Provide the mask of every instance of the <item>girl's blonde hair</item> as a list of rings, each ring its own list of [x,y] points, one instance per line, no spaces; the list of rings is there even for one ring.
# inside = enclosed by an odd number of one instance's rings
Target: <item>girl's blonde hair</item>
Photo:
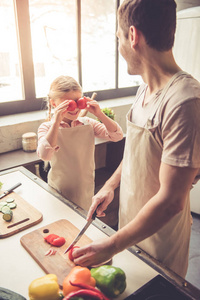
[[[48,114],[48,119],[50,122],[51,118],[51,105],[50,101],[51,99],[55,100],[59,98],[62,98],[65,93],[71,91],[80,91],[82,94],[82,88],[78,82],[73,78],[69,76],[66,76],[62,75],[58,77],[51,83],[49,93],[47,98]]]

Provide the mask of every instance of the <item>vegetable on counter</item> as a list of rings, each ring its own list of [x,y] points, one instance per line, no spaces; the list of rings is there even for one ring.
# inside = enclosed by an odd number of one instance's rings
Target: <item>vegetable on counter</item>
[[[44,240],[48,243],[54,246],[59,247],[60,247],[65,244],[66,241],[64,237],[61,237],[57,235],[53,234],[49,234],[48,236],[44,237]]]
[[[84,298],[77,296],[75,296],[70,299],[71,300],[86,300]],[[64,298],[62,299],[64,300]]]
[[[87,299],[87,300],[89,299],[104,300],[104,299],[100,294],[95,292],[91,290],[84,289],[80,289],[80,290],[73,292],[72,292],[65,297],[64,298],[63,300],[71,300],[75,298],[76,297],[83,297],[83,299]]]
[[[50,234],[45,237],[44,238],[47,243],[51,244],[54,239],[59,237],[59,236],[54,234]]]
[[[57,276],[54,274],[48,274],[44,276],[37,279],[33,280],[29,286],[29,294],[30,300],[57,300],[61,299],[61,295],[59,291],[59,285],[57,280]]]
[[[114,111],[110,108],[102,108],[101,111],[108,117],[113,120],[115,120],[115,115]],[[100,123],[102,121],[97,118],[97,119]]]
[[[64,300],[73,299],[74,299],[74,297],[80,296],[84,298],[82,299],[86,299],[88,300],[89,298],[103,300],[109,300],[100,290],[87,284],[81,283],[74,283],[70,281],[70,284],[74,286],[76,286],[80,288],[80,290],[73,292],[72,292],[65,297]]]
[[[59,238],[55,238],[52,242],[51,245],[58,247],[60,247],[66,243],[64,242],[66,242],[64,237],[57,237]]]
[[[57,251],[54,249],[50,248],[45,254],[45,256],[47,256],[50,255],[48,256],[55,255]]]
[[[79,246],[75,246],[71,248],[68,253],[68,257],[71,261],[75,260],[73,258],[73,251],[77,248],[81,248]]]
[[[91,273],[89,269],[85,267],[77,266],[75,266],[65,278],[63,281],[63,295],[66,296],[70,293],[76,291],[80,290],[80,287],[75,286],[70,283],[70,282],[77,283],[82,283],[95,287],[96,283],[96,281],[91,275]]]
[[[3,219],[8,222],[12,220],[13,214],[13,213],[10,209],[8,210],[7,211],[3,213]]]
[[[91,275],[96,281],[96,286],[106,295],[113,298],[118,296],[122,293],[123,293],[126,287],[126,276],[123,270],[117,267],[115,267],[111,265],[104,265],[95,268],[91,268]]]
[[[17,206],[17,205],[14,201],[14,199],[9,197],[9,198],[5,199],[7,200],[5,201],[0,202],[0,212],[4,213],[3,214],[2,218],[6,221],[8,222],[12,220],[13,214],[14,213],[10,210],[16,208]]]

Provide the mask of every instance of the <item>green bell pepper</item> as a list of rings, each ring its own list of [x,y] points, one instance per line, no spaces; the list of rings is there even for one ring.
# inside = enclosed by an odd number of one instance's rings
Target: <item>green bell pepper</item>
[[[110,297],[116,297],[123,293],[126,287],[126,276],[123,270],[117,267],[116,267],[109,265],[102,265],[102,266],[94,268],[91,269],[91,276],[95,278],[96,282],[96,286],[106,295]]]

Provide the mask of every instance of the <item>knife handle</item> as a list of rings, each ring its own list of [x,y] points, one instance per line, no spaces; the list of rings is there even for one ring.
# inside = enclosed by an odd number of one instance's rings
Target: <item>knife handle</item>
[[[96,208],[96,209],[93,214],[91,219],[94,220],[95,220],[96,216],[97,216],[97,212],[96,211],[98,207],[99,207],[101,203],[99,203],[97,207]]]
[[[10,188],[8,190],[7,188],[7,193],[8,193],[12,192],[15,188],[19,187],[22,183],[18,183],[16,184]]]

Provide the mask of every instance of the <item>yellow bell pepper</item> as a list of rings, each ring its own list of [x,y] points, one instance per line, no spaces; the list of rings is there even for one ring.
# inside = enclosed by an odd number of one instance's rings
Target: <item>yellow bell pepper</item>
[[[47,275],[46,275],[37,279],[33,280],[29,286],[29,294],[30,300],[56,300],[61,299],[60,296],[59,289],[59,285],[57,280],[57,276],[53,274],[49,274]]]

